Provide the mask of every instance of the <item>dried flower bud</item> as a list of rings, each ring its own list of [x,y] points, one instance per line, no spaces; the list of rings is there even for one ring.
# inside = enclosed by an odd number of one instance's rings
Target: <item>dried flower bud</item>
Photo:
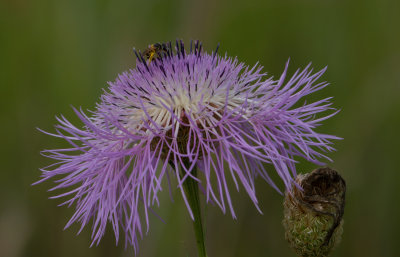
[[[286,192],[284,203],[284,216],[283,225],[285,229],[285,236],[291,246],[299,256],[306,257],[318,257],[327,256],[331,251],[340,241],[343,230],[343,221],[342,219],[344,211],[346,185],[344,179],[333,169],[327,167],[317,169],[305,175],[298,175],[296,179],[297,185],[293,185],[289,192]]]

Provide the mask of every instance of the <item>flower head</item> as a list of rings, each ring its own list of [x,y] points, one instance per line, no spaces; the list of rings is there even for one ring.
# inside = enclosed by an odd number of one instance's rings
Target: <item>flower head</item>
[[[314,73],[307,67],[303,70],[298,70],[290,79],[286,79],[287,66],[279,79],[267,78],[261,67],[257,65],[250,67],[234,58],[203,52],[201,44],[197,40],[187,53],[182,42],[177,42],[174,52],[171,43],[162,45],[162,52],[155,54],[150,53],[152,59],[145,60],[139,51],[137,67],[118,76],[101,97],[95,111],[88,116],[81,110],[73,109],[84,124],[83,128],[76,127],[63,117],[57,118],[56,133],[51,135],[65,139],[72,147],[64,149],[47,150],[43,153],[58,162],[43,169],[42,181],[58,175],[62,176],[53,189],[73,188],[68,192],[55,197],[71,196],[64,204],[76,204],[76,211],[66,226],[78,221],[84,227],[93,219],[93,243],[98,243],[103,235],[108,221],[112,224],[117,242],[122,229],[127,243],[137,246],[137,234],[142,235],[142,224],[145,219],[148,228],[148,214],[152,205],[158,204],[158,195],[164,177],[175,179],[192,217],[192,213],[182,186],[183,182],[190,177],[197,181],[207,200],[215,203],[225,212],[228,208],[235,218],[228,182],[231,178],[238,191],[241,184],[258,209],[258,204],[255,192],[255,178],[259,176],[280,192],[271,179],[263,163],[271,163],[287,188],[291,186],[296,173],[294,156],[300,156],[314,163],[321,164],[320,159],[328,159],[323,153],[332,150],[331,143],[335,136],[317,133],[314,129],[324,120],[335,114],[315,116],[331,108],[330,98],[310,103],[298,103],[303,97],[325,87],[328,83],[315,83],[325,70]],[[199,174],[195,176],[192,171],[196,166]]]

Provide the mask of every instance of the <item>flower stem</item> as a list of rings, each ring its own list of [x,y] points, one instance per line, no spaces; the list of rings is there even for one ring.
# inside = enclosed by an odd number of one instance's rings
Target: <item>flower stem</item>
[[[201,212],[199,195],[198,182],[191,177],[187,177],[183,183],[183,185],[188,201],[194,217],[193,226],[195,234],[198,251],[198,257],[207,257],[205,245],[204,235],[201,217]],[[194,177],[197,177],[197,169],[195,165],[191,172]],[[183,170],[181,167],[181,174],[183,177]]]

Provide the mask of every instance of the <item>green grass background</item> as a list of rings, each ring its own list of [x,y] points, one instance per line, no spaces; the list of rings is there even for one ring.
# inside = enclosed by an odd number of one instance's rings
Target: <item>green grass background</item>
[[[75,0],[0,0],[0,79],[1,91],[0,112],[1,116],[0,177],[0,257],[26,256],[95,257],[133,256],[133,250],[128,247],[125,251],[123,243],[116,246],[110,228],[98,247],[90,247],[90,226],[79,236],[75,236],[80,226],[76,225],[66,231],[62,229],[73,212],[73,208],[57,207],[61,200],[48,200],[51,182],[30,186],[41,175],[38,169],[51,162],[38,154],[41,149],[61,147],[66,143],[40,133],[36,127],[52,131],[56,115],[63,114],[73,122],[78,123],[70,105],[92,110],[107,81],[113,81],[117,74],[136,65],[132,47],[142,49],[151,43],[182,38],[187,42],[191,39],[202,39],[206,50],[211,51],[220,42],[220,51],[239,58],[249,64],[260,63],[270,75],[279,76],[287,59],[291,58],[290,73],[312,61],[315,68],[320,69],[327,65],[328,69],[322,79],[330,82],[331,86],[309,97],[311,100],[334,95],[335,107],[342,109],[337,116],[329,120],[318,130],[344,137],[336,145],[338,151],[329,155],[335,162],[330,165],[342,173],[348,185],[343,242],[331,256],[399,256],[400,206],[399,144],[400,103],[400,0],[277,0],[239,1],[235,0],[175,1],[149,0],[145,1]],[[258,213],[244,191],[233,193],[238,220],[212,206],[207,207],[206,222],[206,235],[209,257],[230,257],[295,256],[285,241],[282,225],[282,197],[262,181],[257,181],[258,195],[263,215]],[[168,190],[160,194],[161,206],[155,210],[165,219],[165,224],[152,215],[149,233],[140,242],[139,257],[172,256],[178,257],[196,256],[192,227],[179,193],[175,192],[175,202],[169,201]],[[310,172],[315,166],[303,161],[297,166],[300,172]]]

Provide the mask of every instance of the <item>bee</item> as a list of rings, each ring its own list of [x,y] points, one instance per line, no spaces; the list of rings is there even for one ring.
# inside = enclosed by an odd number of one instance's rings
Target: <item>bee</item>
[[[156,43],[155,44],[151,44],[148,48],[144,50],[142,56],[148,60],[148,64],[149,63],[154,59],[160,59],[165,55],[168,53],[168,49],[166,45],[167,44]]]

